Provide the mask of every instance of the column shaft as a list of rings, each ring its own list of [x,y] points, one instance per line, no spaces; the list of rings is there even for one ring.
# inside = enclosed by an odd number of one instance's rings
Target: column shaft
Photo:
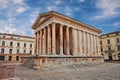
[[[50,35],[51,30],[50,32],[50,26],[48,26],[47,29],[47,34],[48,32],[47,37],[47,52],[49,56],[51,54],[51,50],[50,52],[51,48],[51,35],[50,37],[51,33]]]
[[[82,42],[83,44],[82,39],[82,31],[80,29],[79,34],[79,41],[80,45],[79,43],[80,47],[79,50],[80,48],[80,55],[81,57],[83,53],[82,50]]]
[[[84,38],[83,42],[84,44],[83,43],[84,49],[84,54],[86,57],[86,32],[83,32],[83,38]]]
[[[75,52],[74,50],[75,54],[73,55],[78,55],[78,51],[77,48],[78,48],[77,44],[78,46],[77,41],[78,41],[77,38],[77,30],[76,29],[72,30],[74,31],[74,48]]]
[[[35,33],[35,41],[34,45],[35,43],[34,50],[36,56],[37,50],[37,33]]]
[[[60,55],[63,55],[63,27],[64,26],[60,25],[60,34],[59,32],[60,36],[59,35],[60,38]]]
[[[78,55],[80,55],[80,37],[79,30],[77,30],[77,47]]]
[[[43,54],[46,55],[46,28],[42,29],[44,30],[44,32],[43,39],[44,37],[43,42]]]
[[[75,55],[75,49],[74,38],[74,30],[72,28],[72,54]]]
[[[94,55],[96,55],[96,40],[95,35],[93,35],[94,41]]]
[[[42,48],[41,44],[42,40],[42,31],[40,29],[40,37],[39,41],[40,45],[39,43],[39,51],[40,49],[39,53],[41,53],[39,55],[43,54],[42,53]]]
[[[39,46],[40,42],[39,44],[40,36],[40,31],[38,31],[38,36],[37,47],[38,45],[37,52],[38,56],[39,54]]]
[[[37,33],[37,49],[36,53],[38,56],[39,50],[39,30]]]
[[[70,49],[69,44],[69,29],[70,28],[66,27],[66,50],[67,48],[66,52],[67,50],[67,55],[69,55],[70,54],[69,49],[70,51],[69,47]]]
[[[53,23],[52,24],[52,54],[55,55],[56,55],[56,35],[55,37],[56,33],[56,31],[55,27],[56,29],[55,25],[57,24]]]

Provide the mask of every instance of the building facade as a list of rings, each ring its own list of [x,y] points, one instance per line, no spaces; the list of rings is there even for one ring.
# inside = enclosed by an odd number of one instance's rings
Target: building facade
[[[26,56],[34,54],[34,38],[32,37],[26,36],[16,35],[14,34],[0,33],[0,61],[10,62],[13,61],[11,62],[21,61],[21,56],[24,56],[22,55]]]
[[[100,51],[100,47],[99,40],[100,42],[100,37],[99,35],[101,31],[95,28],[89,26],[85,24],[75,20],[62,14],[52,11],[50,12],[44,13],[38,16],[38,17],[32,27],[35,31],[35,54],[38,56],[34,57],[35,59],[34,65],[33,67],[38,69],[42,67],[60,66],[74,64],[89,63],[96,62],[100,63],[103,59]]]
[[[109,33],[102,35],[101,34],[101,39],[100,43],[101,45],[101,49],[102,55],[103,55],[105,60],[116,60],[120,59],[120,30],[118,31]]]

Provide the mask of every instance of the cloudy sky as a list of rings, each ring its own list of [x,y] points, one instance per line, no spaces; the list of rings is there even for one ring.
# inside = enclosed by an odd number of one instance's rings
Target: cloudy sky
[[[0,32],[7,32],[17,34],[22,34],[31,36],[34,32],[31,28],[32,25],[35,20],[40,13],[43,13],[49,11],[56,11],[63,14],[78,20],[82,22],[90,25],[100,29],[103,31],[102,34],[110,32],[117,31],[119,28],[120,30],[120,0],[0,0]]]

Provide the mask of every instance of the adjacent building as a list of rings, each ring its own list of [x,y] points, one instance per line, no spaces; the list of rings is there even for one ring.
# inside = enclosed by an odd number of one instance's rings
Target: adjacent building
[[[81,22],[71,18],[59,13],[52,11],[51,12],[47,12],[39,15],[32,27],[35,31],[35,51],[36,57],[32,57],[35,59],[34,64],[34,68],[36,68],[38,69],[42,67],[60,66],[73,64],[90,63],[99,63],[103,62],[103,58],[101,54],[100,47],[100,43],[99,45],[100,39],[100,30],[85,24]]]
[[[116,60],[120,59],[120,30],[118,31],[109,33],[102,35],[101,34],[101,39],[100,43],[101,45],[101,49],[102,55],[103,55],[105,60]]]
[[[20,57],[24,55],[25,56],[26,54],[26,56],[34,54],[34,38],[33,37],[18,35],[6,33],[0,33],[0,61],[10,62],[13,61],[11,62],[21,61],[21,58]]]

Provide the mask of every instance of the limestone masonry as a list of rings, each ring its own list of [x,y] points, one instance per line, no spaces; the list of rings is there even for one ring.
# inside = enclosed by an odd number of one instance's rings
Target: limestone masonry
[[[51,12],[47,12],[39,15],[32,27],[34,29],[35,33],[35,55],[37,56],[31,57],[30,58],[30,59],[34,58],[34,68],[39,69],[43,67],[52,67],[69,65],[73,64],[92,63],[99,63],[103,62],[103,58],[101,54],[100,47],[100,43],[99,45],[100,39],[100,30],[85,24],[71,18],[56,12],[52,11]],[[24,58],[24,60],[28,58]]]

